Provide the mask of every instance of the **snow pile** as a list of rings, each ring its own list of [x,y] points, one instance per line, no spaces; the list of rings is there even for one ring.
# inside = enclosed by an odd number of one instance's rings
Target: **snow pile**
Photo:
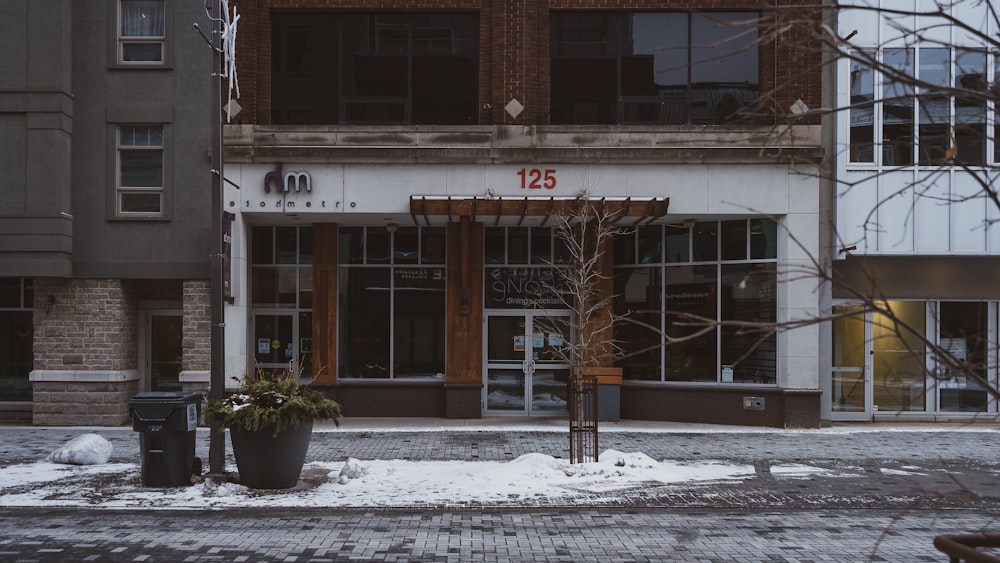
[[[709,461],[690,462],[668,461],[658,462],[641,453],[626,453],[609,450],[600,455],[599,463],[569,464],[567,460],[541,454],[527,454],[509,462],[461,461],[348,460],[342,463],[307,463],[298,487],[281,491],[255,490],[233,483],[220,484],[207,481],[191,487],[143,488],[138,464],[110,464],[84,467],[39,463],[0,467],[0,506],[100,506],[108,508],[175,508],[192,509],[242,507],[415,507],[438,506],[531,506],[612,504],[659,486],[741,480],[755,477],[753,466]]]
[[[87,433],[74,438],[48,455],[46,461],[53,463],[81,465],[98,465],[108,463],[113,452],[113,445],[99,434]]]

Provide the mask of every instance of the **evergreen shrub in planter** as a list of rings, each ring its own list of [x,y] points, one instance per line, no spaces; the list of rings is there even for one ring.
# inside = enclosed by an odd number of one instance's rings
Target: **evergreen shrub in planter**
[[[243,380],[238,390],[222,400],[210,402],[205,413],[209,419],[220,423],[222,428],[228,427],[241,483],[252,488],[289,488],[296,486],[304,462],[315,420],[332,419],[339,425],[341,406],[318,391],[302,385],[289,373],[270,377],[259,371],[256,378]]]

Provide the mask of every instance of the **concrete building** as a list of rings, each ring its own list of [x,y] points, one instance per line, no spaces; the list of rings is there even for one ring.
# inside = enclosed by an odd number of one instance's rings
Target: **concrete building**
[[[1000,231],[996,223],[1000,209],[986,194],[994,188],[1000,148],[996,141],[996,84],[1000,74],[1000,61],[996,52],[998,28],[989,3],[959,2],[944,6],[920,0],[901,0],[890,3],[866,2],[846,2],[838,21],[841,36],[851,36],[849,45],[843,47],[836,75],[837,106],[844,109],[836,119],[837,234],[839,250],[834,263],[833,312],[848,315],[833,325],[831,404],[833,420],[965,420],[997,417],[997,402],[986,387],[997,388],[997,310],[1000,293],[995,282],[1000,270]],[[861,308],[864,297],[880,299],[908,327],[900,330],[884,316]],[[969,372],[956,373],[955,366],[964,366]]]
[[[595,361],[622,418],[815,428],[830,419],[828,335],[818,325],[758,338],[725,322],[776,323],[817,317],[829,306],[827,288],[793,273],[827,256],[826,229],[831,222],[818,175],[822,152],[819,122],[794,118],[795,112],[820,105],[820,56],[808,34],[776,25],[775,13],[750,0],[711,1],[615,0],[409,0],[363,1],[260,0],[234,2],[241,16],[236,46],[241,108],[225,128],[224,207],[232,222],[226,310],[226,380],[257,370],[292,370],[341,402],[347,416],[564,416],[570,365],[557,351],[580,327],[555,291],[567,268],[566,251],[554,231],[581,195],[614,215],[621,232],[603,250],[601,290],[615,299],[600,314],[626,314],[642,323],[618,323],[613,336],[627,354]],[[0,120],[4,196],[0,208],[0,326],[0,399],[6,418],[31,416],[35,424],[121,424],[127,420],[127,398],[140,390],[204,389],[209,379],[210,78],[212,54],[190,25],[211,28],[201,3],[170,0],[20,1],[0,5],[4,41]],[[692,337],[685,315],[725,323]]]
[[[580,192],[618,212],[622,231],[608,250],[602,272],[615,296],[613,310],[642,320],[645,325],[619,324],[615,336],[629,356],[602,362],[624,418],[806,427],[821,425],[822,332],[816,325],[758,340],[733,327],[713,328],[698,337],[664,346],[662,337],[689,333],[678,313],[726,321],[778,322],[818,316],[823,305],[815,282],[786,274],[820,256],[824,213],[817,171],[821,156],[819,124],[789,120],[795,108],[820,105],[819,50],[803,47],[807,34],[773,33],[774,14],[749,1],[661,1],[613,2],[450,0],[343,1],[262,0],[241,3],[237,48],[242,110],[225,129],[226,211],[233,215],[232,303],[226,309],[226,365],[231,374],[292,368],[341,402],[347,416],[421,416],[474,418],[497,415],[557,416],[565,413],[569,365],[554,352],[575,328],[568,309],[538,293],[557,279],[564,256],[552,229]]]
[[[209,367],[208,283],[209,129],[211,50],[190,30],[194,22],[208,23],[204,8],[197,2],[120,0],[14,0],[0,3],[0,146],[4,146],[0,160],[0,351],[0,417],[32,421],[36,424],[122,424],[128,421],[127,398],[142,390],[180,390],[185,384],[205,386]]]

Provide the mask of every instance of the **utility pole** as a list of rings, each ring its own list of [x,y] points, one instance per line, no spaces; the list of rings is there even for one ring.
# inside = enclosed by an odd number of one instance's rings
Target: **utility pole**
[[[195,23],[194,27],[209,44],[213,53],[211,79],[210,119],[211,167],[210,297],[210,380],[209,401],[223,400],[225,392],[225,322],[224,293],[225,271],[223,196],[222,192],[224,175],[221,95],[223,79],[225,75],[223,35],[226,30],[228,11],[223,0],[213,9],[214,0],[205,0],[205,9],[212,26],[210,38],[205,36]],[[206,478],[223,483],[227,478],[225,471],[225,435],[221,430],[221,423],[210,420],[209,472]]]

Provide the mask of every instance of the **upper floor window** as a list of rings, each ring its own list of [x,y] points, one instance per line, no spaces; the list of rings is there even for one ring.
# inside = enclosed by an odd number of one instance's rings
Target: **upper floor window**
[[[479,22],[476,13],[272,13],[272,124],[478,124],[479,42]]]
[[[741,112],[756,101],[759,89],[758,14],[747,12],[716,12],[694,13],[672,12],[640,13],[614,12],[565,12],[551,14],[550,25],[551,85],[550,90],[550,121],[557,124],[655,123],[660,124],[718,124],[747,119]]]
[[[850,161],[890,167],[911,165],[936,166],[947,164],[984,165],[987,161],[987,118],[988,108],[987,55],[986,51],[939,47],[890,49],[850,52]]]
[[[120,63],[161,63],[164,59],[165,24],[165,0],[119,0],[119,10],[118,57]]]
[[[164,169],[164,131],[162,125],[130,125],[118,127],[117,208],[117,216],[160,216],[163,212]]]

